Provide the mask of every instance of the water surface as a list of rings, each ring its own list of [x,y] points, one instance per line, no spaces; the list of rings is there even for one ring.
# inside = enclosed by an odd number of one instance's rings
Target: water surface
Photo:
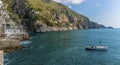
[[[56,32],[52,32],[42,33],[36,34],[32,36],[30,41],[23,42],[23,45],[28,47],[22,50],[5,54],[5,65],[120,65],[120,29],[91,29],[89,30],[78,30],[68,31]],[[110,48],[106,51],[87,51],[83,48],[87,45],[98,45],[100,40],[101,40],[103,45],[108,45],[109,47]]]

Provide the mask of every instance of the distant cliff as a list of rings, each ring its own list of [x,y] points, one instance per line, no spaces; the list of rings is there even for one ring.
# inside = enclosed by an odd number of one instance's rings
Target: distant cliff
[[[70,9],[66,6],[62,4],[54,2],[55,1],[49,0],[2,0],[2,1],[4,4],[5,9],[11,14],[9,14],[11,18],[12,19],[17,23],[23,25],[25,29],[26,29],[33,32],[39,32],[56,31],[68,30],[79,29],[92,29],[105,28],[105,26],[98,24],[89,20],[90,19],[86,17],[77,13]]]

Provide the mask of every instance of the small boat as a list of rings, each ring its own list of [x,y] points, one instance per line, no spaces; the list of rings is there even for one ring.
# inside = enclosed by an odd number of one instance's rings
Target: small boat
[[[85,47],[85,50],[94,50],[99,51],[103,51],[107,50],[108,46],[105,45],[101,45],[101,41],[100,40],[100,45],[96,45],[92,46],[94,45],[89,45]]]

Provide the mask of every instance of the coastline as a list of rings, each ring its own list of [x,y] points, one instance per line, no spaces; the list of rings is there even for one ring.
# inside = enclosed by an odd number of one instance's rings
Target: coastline
[[[44,24],[44,25],[39,26],[35,25],[34,28],[35,26],[35,31],[38,32],[48,32],[55,31],[59,31],[72,30],[81,29],[83,28],[79,28],[75,26],[62,26],[64,27],[57,26],[48,26]]]

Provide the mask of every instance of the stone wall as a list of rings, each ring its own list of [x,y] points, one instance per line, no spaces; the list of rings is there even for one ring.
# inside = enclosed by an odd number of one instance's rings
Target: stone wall
[[[2,30],[0,26],[0,38],[2,35]]]
[[[8,46],[13,47],[21,45],[20,44],[19,45],[20,41],[16,39],[1,39],[0,42],[0,48],[5,47],[10,47]]]
[[[2,51],[0,51],[0,65],[3,65],[4,64],[3,60],[4,62],[4,57],[3,59],[4,55],[4,52]]]
[[[18,49],[22,49],[22,45],[20,44],[20,40],[18,39],[7,39],[3,38],[5,39],[0,39],[0,50],[4,50],[6,52],[13,51]]]

